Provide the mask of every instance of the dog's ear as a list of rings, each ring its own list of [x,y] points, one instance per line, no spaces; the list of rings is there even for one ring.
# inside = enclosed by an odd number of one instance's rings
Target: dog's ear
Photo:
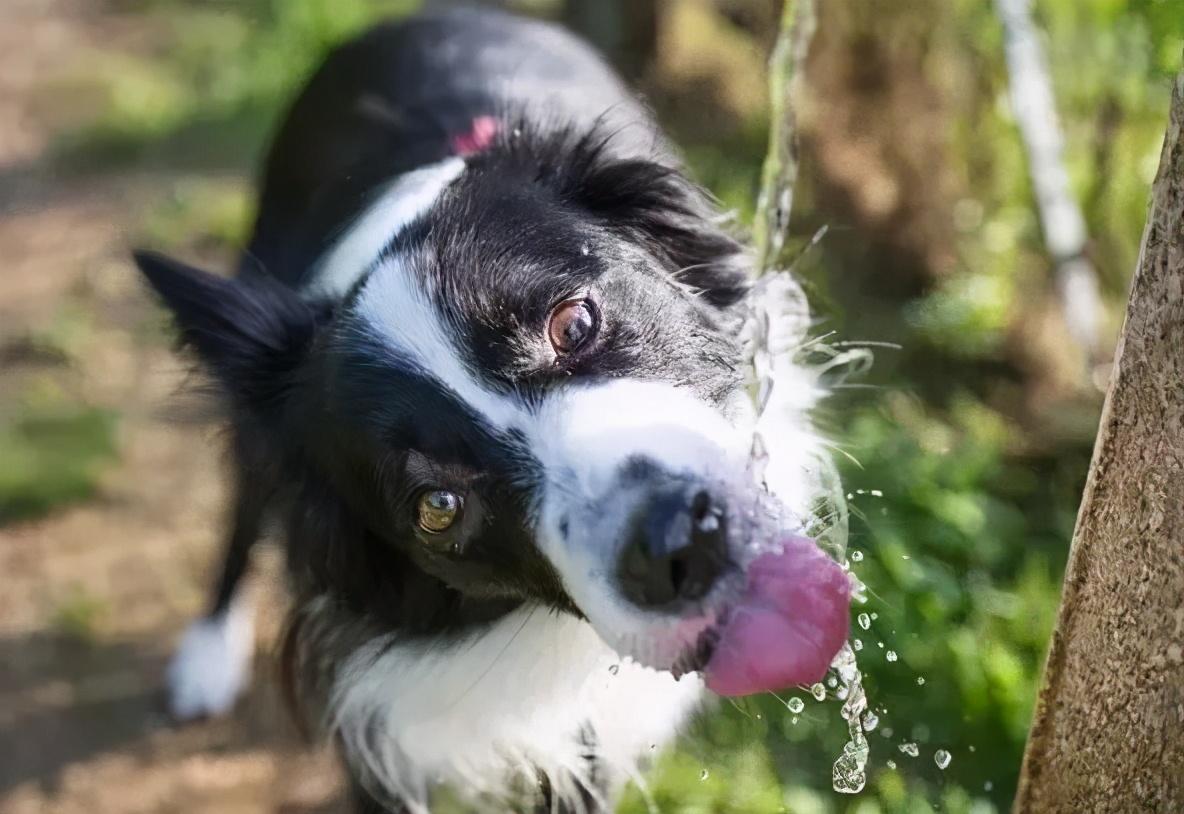
[[[215,381],[242,407],[261,407],[281,397],[312,341],[317,321],[314,311],[296,293],[264,273],[248,270],[233,279],[206,272],[156,252],[134,252],[134,261],[174,317],[182,345],[192,348]]]
[[[591,211],[603,217],[610,228],[621,229],[632,239],[640,241],[666,265],[677,280],[699,291],[708,302],[720,308],[730,308],[742,301],[750,287],[750,255],[722,226],[722,219],[705,192],[676,169],[642,159],[613,160],[594,157],[573,180],[576,187],[568,191]]]

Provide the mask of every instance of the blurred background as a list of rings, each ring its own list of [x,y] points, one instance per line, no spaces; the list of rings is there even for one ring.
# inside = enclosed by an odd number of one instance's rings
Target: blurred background
[[[661,812],[992,812],[1010,805],[1117,331],[1165,126],[1170,82],[1184,47],[1184,17],[1176,0],[1035,0],[1032,19],[1045,52],[1064,140],[1068,191],[1085,220],[1081,260],[1102,298],[1095,347],[1083,347],[1057,286],[1059,261],[1041,224],[1027,155],[1010,99],[1005,29],[991,0],[823,1],[801,101],[803,153],[792,227],[801,246],[824,225],[828,233],[797,264],[828,340],[877,343],[870,371],[842,378],[820,419],[835,444],[852,510],[849,557],[870,595],[854,632],[871,707],[877,712],[866,790],[851,797],[831,790],[831,765],[847,736],[833,689],[819,702],[808,691],[720,706],[650,773],[649,794]],[[330,47],[377,18],[414,12],[414,0],[0,0],[0,812],[325,812],[337,810],[337,776],[329,755],[303,745],[287,723],[271,678],[267,650],[283,605],[272,551],[260,559],[256,584],[265,607],[256,685],[231,719],[175,729],[162,713],[161,673],[177,634],[200,608],[214,564],[223,492],[219,427],[184,398],[185,364],[170,353],[170,333],[127,262],[129,245],[151,245],[225,270],[245,237],[252,213],[252,181],[266,138],[290,96]],[[695,173],[745,225],[751,218],[768,128],[766,65],[780,13],[778,0],[524,0],[510,6],[571,24],[597,41],[634,80],[680,143]],[[646,812],[645,795],[633,788],[622,810]]]

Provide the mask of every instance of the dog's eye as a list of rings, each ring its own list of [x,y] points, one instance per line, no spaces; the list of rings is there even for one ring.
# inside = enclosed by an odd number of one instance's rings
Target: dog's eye
[[[436,534],[444,532],[454,524],[459,516],[463,507],[463,500],[458,494],[445,490],[427,490],[419,497],[417,508],[417,522],[420,528],[427,533]]]
[[[558,355],[567,355],[577,351],[588,343],[595,334],[598,327],[598,314],[591,301],[584,299],[573,299],[562,302],[553,309],[549,318],[547,332],[552,346]]]

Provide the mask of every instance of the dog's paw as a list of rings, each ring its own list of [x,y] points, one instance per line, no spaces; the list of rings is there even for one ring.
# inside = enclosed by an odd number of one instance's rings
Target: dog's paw
[[[224,613],[196,620],[187,630],[169,667],[167,676],[170,713],[180,721],[225,714],[232,708],[237,698],[249,681],[254,642],[253,623],[248,609],[235,606]]]

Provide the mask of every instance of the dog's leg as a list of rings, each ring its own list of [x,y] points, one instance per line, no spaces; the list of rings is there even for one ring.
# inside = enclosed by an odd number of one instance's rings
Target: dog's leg
[[[240,463],[231,531],[226,546],[225,559],[208,614],[194,622],[184,635],[168,671],[169,707],[177,719],[185,720],[227,713],[249,681],[254,644],[253,612],[246,600],[237,591],[248,565],[250,550],[258,538],[267,501],[267,492]]]

